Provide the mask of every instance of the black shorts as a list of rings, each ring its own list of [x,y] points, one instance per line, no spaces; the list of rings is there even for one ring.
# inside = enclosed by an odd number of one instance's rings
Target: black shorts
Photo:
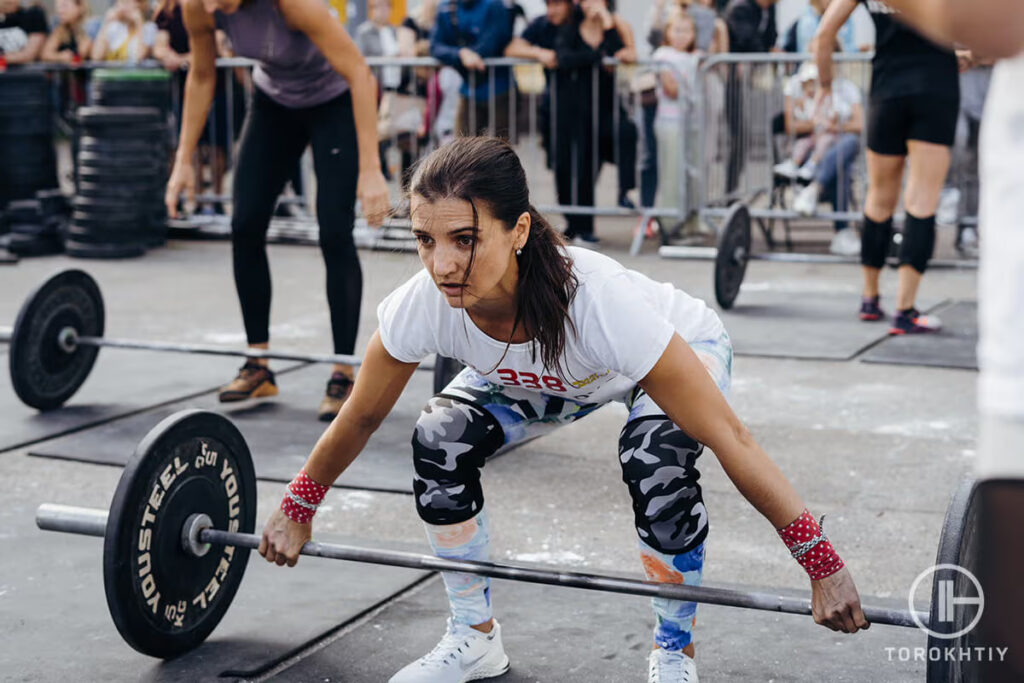
[[[910,96],[870,100],[867,143],[867,148],[878,154],[905,156],[907,152],[907,140],[914,140],[952,147],[954,141],[959,111],[959,102],[957,98],[938,95],[912,95]]]

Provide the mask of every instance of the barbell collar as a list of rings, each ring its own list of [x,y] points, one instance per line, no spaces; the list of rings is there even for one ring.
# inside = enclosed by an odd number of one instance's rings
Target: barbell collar
[[[752,592],[706,586],[660,583],[600,575],[522,567],[485,562],[461,561],[414,553],[366,548],[310,541],[303,546],[301,555],[434,571],[459,572],[523,582],[572,587],[609,592],[804,615],[812,614],[810,599],[759,592]],[[107,513],[101,510],[49,504],[44,504],[37,509],[36,521],[40,529],[97,536],[104,536]],[[191,545],[207,544],[258,549],[261,537],[254,534],[233,533],[197,524],[193,526],[198,536]],[[909,611],[869,606],[861,606],[868,622],[915,628],[917,624]],[[929,623],[929,614],[918,611],[918,619],[925,624]]]

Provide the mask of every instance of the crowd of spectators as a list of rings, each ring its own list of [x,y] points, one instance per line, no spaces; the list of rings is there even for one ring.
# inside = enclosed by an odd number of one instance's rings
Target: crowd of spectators
[[[516,114],[522,115],[523,73],[484,63],[490,58],[513,57],[537,61],[536,125],[561,205],[593,206],[597,176],[605,163],[616,167],[619,207],[678,206],[681,192],[695,192],[687,167],[699,168],[721,158],[727,194],[738,191],[748,158],[749,94],[756,67],[729,63],[697,80],[699,59],[717,53],[807,52],[828,0],[812,0],[787,26],[778,26],[776,0],[652,0],[643,33],[653,63],[635,70],[627,85],[601,61],[611,57],[626,65],[639,60],[634,28],[616,9],[614,0],[545,0],[545,13],[529,19],[515,0],[416,0],[405,17],[397,17],[391,0],[369,0],[366,19],[352,34],[365,56],[385,58],[434,57],[443,67],[385,66],[374,69],[380,85],[379,130],[382,169],[390,176],[389,154],[397,150],[403,175],[421,153],[460,134],[516,135]],[[101,17],[88,16],[86,0],[56,0],[52,22],[39,6],[22,6],[19,0],[0,0],[0,64],[155,61],[178,76],[175,87],[181,90],[190,51],[179,0],[115,0]],[[856,86],[848,82],[823,122],[810,117],[815,78],[809,65],[794,67],[784,89],[785,111],[772,112],[783,124],[791,145],[776,162],[775,172],[797,182],[796,208],[812,213],[819,201],[829,201],[838,211],[849,207],[851,169],[861,147],[863,102]],[[245,92],[236,91],[231,129],[227,91],[251,87],[240,68],[233,79],[221,76],[201,155],[215,195],[227,167],[226,142],[239,134]],[[679,149],[699,149],[684,101],[700,86],[705,104],[703,159],[681,159]],[[593,216],[568,213],[565,234],[578,242],[594,244]],[[871,49],[859,43],[850,22],[839,34],[840,49],[851,52]],[[965,112],[965,141],[975,144],[979,106]],[[218,35],[219,56],[232,56],[227,39]],[[292,185],[301,194],[301,175],[296,168]],[[70,99],[83,104],[82,87]]]

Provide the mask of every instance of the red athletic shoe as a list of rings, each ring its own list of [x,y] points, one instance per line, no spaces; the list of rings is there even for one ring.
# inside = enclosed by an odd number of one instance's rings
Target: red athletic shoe
[[[889,331],[889,335],[919,334],[936,332],[941,329],[941,322],[936,316],[927,316],[923,315],[916,309],[907,309],[909,310],[899,312],[893,320],[893,324]]]
[[[873,297],[863,297],[859,314],[861,321],[877,321],[885,318],[885,312],[880,308],[879,301],[879,296]]]

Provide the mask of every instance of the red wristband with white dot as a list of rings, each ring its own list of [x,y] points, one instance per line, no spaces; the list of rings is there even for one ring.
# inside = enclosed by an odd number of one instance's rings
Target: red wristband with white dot
[[[316,482],[312,479],[302,470],[290,483],[281,504],[281,509],[288,518],[297,523],[306,524],[310,522],[323,499],[330,487]]]
[[[844,567],[844,563],[824,533],[820,524],[806,508],[794,522],[779,530],[778,534],[797,561],[807,572],[811,580],[820,580],[832,575]]]

